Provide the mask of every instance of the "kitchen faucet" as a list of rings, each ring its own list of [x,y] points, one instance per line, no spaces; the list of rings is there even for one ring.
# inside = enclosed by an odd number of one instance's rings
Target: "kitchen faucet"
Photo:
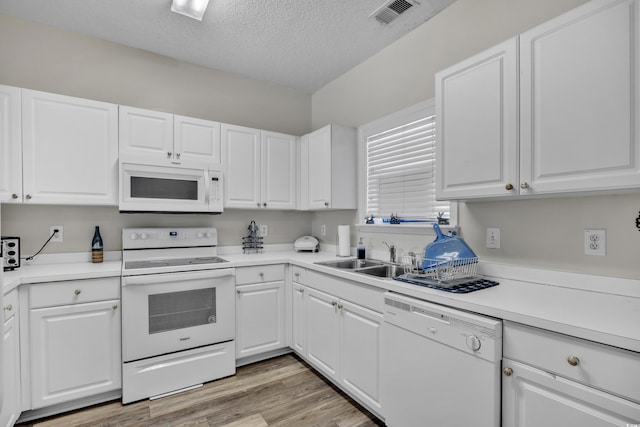
[[[394,245],[388,243],[383,241],[382,243],[383,243],[388,247],[390,256],[390,262],[392,263],[396,263],[396,249]]]

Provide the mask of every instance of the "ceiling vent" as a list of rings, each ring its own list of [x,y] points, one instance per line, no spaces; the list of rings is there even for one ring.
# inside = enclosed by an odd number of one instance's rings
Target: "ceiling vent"
[[[374,17],[379,22],[386,25],[390,23],[413,6],[420,5],[416,0],[389,0],[373,12],[369,17]]]

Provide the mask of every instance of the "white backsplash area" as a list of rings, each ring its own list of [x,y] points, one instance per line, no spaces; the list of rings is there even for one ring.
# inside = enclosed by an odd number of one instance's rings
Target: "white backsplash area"
[[[247,235],[250,221],[255,220],[257,224],[268,224],[268,235],[265,239],[265,244],[290,244],[298,237],[309,234],[311,229],[311,214],[306,212],[227,210],[220,215],[142,214],[120,214],[117,207],[83,206],[21,205],[1,205],[2,219],[2,233],[21,237],[21,252],[24,257],[36,252],[49,237],[49,226],[61,224],[64,228],[64,243],[49,243],[43,253],[69,253],[89,251],[95,225],[99,225],[106,251],[119,251],[121,247],[121,230],[125,227],[171,227],[212,226],[218,229],[218,242],[220,246],[241,246],[242,237]]]

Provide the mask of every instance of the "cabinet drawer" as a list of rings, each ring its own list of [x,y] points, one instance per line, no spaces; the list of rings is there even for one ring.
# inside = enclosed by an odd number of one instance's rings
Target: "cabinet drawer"
[[[303,268],[296,266],[292,266],[292,281],[301,284],[305,284],[305,274],[306,270]]]
[[[282,263],[278,265],[268,265],[252,267],[246,267],[236,268],[236,285],[267,282],[278,281],[284,281],[285,273],[285,267]]]
[[[91,279],[34,284],[30,286],[30,308],[37,308],[57,306],[116,299],[120,298],[120,277],[111,277],[109,278]]]
[[[617,395],[640,403],[640,388],[637,381],[640,376],[640,353],[630,351],[532,327],[505,321],[503,335],[503,356],[536,367],[540,369]]]
[[[18,311],[18,294],[17,290],[13,290],[4,296],[3,305],[3,316],[2,318],[3,322],[6,322],[16,315]]]

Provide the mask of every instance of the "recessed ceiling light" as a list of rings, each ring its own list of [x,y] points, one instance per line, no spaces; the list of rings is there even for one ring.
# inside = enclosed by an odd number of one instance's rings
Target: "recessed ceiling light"
[[[171,11],[177,13],[187,16],[191,18],[196,19],[201,21],[208,5],[209,0],[173,0],[172,2]]]

